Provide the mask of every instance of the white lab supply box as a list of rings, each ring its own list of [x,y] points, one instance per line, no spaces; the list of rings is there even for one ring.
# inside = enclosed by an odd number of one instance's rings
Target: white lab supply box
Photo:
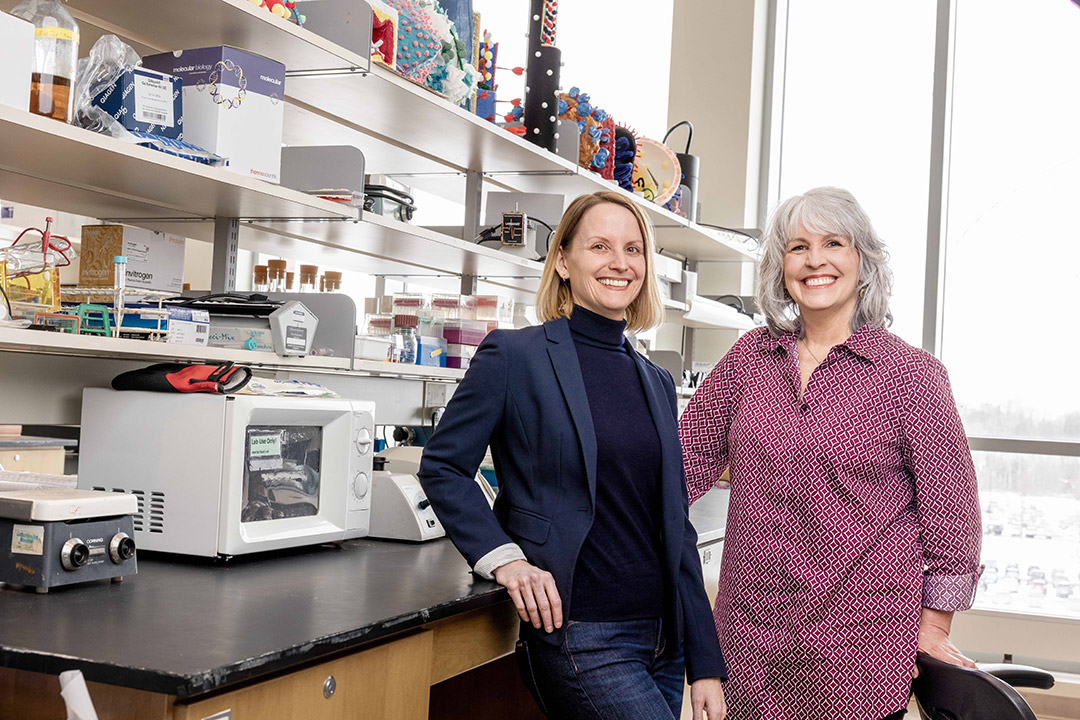
[[[180,77],[183,83],[183,140],[228,159],[228,169],[243,175],[279,184],[286,66],[273,60],[228,46],[216,46],[147,56],[143,58],[143,67]]]
[[[114,257],[120,255],[127,257],[126,281],[127,287],[175,292],[179,293],[182,289],[185,246],[185,238],[131,226],[114,225],[87,225],[82,227],[81,238],[79,284],[88,287],[112,287],[114,283]]]
[[[31,76],[33,71],[34,51],[34,24],[28,21],[0,11],[0,66],[4,67],[0,75],[0,103],[28,111],[30,104]]]

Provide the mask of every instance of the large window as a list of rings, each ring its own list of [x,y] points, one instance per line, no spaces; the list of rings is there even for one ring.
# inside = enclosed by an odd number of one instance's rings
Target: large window
[[[1080,440],[1080,382],[1077,378],[1080,336],[1072,327],[1076,295],[1080,287],[1080,231],[1076,211],[1080,198],[1080,8],[1067,0],[960,0],[956,9],[953,114],[946,236],[947,250],[942,349],[969,434]]]
[[[788,4],[779,200],[821,185],[841,186],[852,192],[867,211],[888,246],[895,279],[893,331],[912,344],[920,344],[922,329],[934,51],[934,2],[930,0],[902,3],[859,0],[797,0]]]
[[[777,0],[783,87],[780,146],[778,200],[816,185],[831,184],[848,187],[867,209],[892,252],[896,285],[893,330],[913,344],[923,345],[924,297],[942,312],[925,322],[939,323],[940,344],[927,348],[944,359],[974,452],[983,512],[985,571],[976,607],[1080,618],[1080,382],[1076,379],[1080,337],[1072,327],[1072,299],[1080,288],[1080,233],[1075,211],[1080,192],[1080,7],[1069,0],[925,0],[899,4],[877,0]],[[926,248],[945,247],[940,296],[934,262],[927,262]],[[941,186],[942,235],[926,220],[939,208],[929,189]],[[938,118],[946,140],[938,150],[932,143],[933,116]],[[941,91],[934,105],[935,72]]]
[[[1022,4],[1001,0],[958,0],[954,18],[955,58],[952,79],[952,116],[945,235],[946,256],[941,353],[950,373],[968,434],[974,436],[1080,441],[1080,382],[1075,378],[1080,338],[1069,326],[1074,296],[1080,285],[1080,248],[1075,209],[1080,192],[1080,140],[1075,119],[1080,116],[1080,8],[1065,0],[1030,0]],[[1080,458],[982,451],[976,454],[983,508],[985,573],[979,606],[1080,617]]]

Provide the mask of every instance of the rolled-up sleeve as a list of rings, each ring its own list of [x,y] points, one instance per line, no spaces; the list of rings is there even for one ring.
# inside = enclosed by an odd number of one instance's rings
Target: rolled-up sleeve
[[[913,368],[910,385],[901,409],[905,466],[914,483],[924,560],[923,607],[945,611],[962,611],[971,608],[982,567],[979,562],[982,536],[977,481],[971,454],[945,369],[936,359],[927,356],[926,362]]]

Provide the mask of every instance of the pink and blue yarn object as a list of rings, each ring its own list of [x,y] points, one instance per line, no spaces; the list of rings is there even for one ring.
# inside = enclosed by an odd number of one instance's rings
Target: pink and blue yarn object
[[[385,0],[386,4],[396,9],[399,13],[397,54],[395,60],[395,68],[408,78],[423,82],[431,71],[434,59],[442,51],[442,44],[436,33],[430,15],[414,0]]]

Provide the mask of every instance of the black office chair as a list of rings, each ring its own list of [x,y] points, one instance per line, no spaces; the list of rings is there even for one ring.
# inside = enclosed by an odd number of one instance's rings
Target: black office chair
[[[976,670],[946,663],[921,653],[917,657],[919,674],[911,686],[923,720],[1037,720],[1036,716],[1014,687],[1032,687],[1046,689],[1053,687],[1054,679],[1050,673],[1029,666],[1010,664],[983,664]]]

